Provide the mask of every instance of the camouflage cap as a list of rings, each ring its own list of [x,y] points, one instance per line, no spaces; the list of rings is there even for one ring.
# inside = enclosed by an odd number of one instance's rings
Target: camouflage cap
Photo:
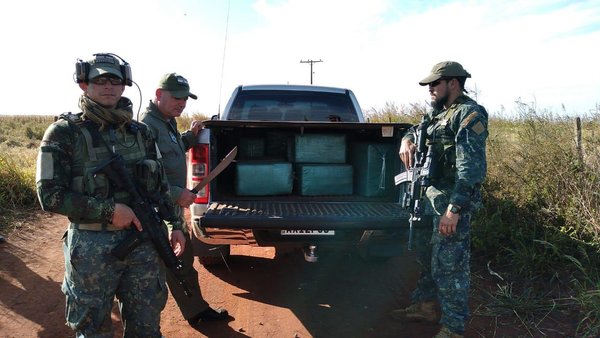
[[[94,54],[95,58],[88,61],[90,68],[88,76],[88,79],[92,79],[101,75],[106,74],[111,74],[120,78],[123,79],[123,75],[121,72],[121,65],[118,59],[111,55],[107,54]]]
[[[435,64],[430,72],[432,73],[418,83],[422,86],[427,85],[443,77],[463,77],[470,78],[471,74],[466,71],[459,62],[449,61],[446,61]]]
[[[197,99],[196,95],[190,92],[190,88],[187,80],[182,76],[175,73],[166,73],[161,79],[159,83],[159,88],[170,92],[173,97],[178,98],[182,98],[189,97],[193,99]]]

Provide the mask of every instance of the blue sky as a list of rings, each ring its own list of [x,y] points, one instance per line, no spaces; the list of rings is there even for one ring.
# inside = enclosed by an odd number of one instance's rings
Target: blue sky
[[[3,102],[0,114],[59,114],[66,111],[78,112],[77,99],[81,91],[72,79],[77,58],[87,59],[97,52],[117,53],[131,64],[134,79],[141,88],[142,100],[136,86],[126,88],[125,95],[144,108],[152,97],[161,74],[174,71],[184,75],[199,98],[188,102],[187,113],[217,114],[224,107],[232,90],[239,84],[277,83],[310,84],[310,68],[300,60],[324,60],[314,65],[313,84],[351,88],[356,93],[363,110],[382,108],[388,102],[403,105],[428,101],[427,89],[417,85],[435,63],[445,60],[459,61],[472,75],[466,86],[477,91],[477,98],[493,115],[511,114],[515,109],[515,100],[534,104],[539,108],[572,115],[588,113],[600,104],[600,50],[600,5],[599,1],[505,0],[478,1],[298,0],[105,0],[101,2],[84,0],[20,1],[1,4],[0,23],[2,47],[0,58],[5,77],[0,86]]]

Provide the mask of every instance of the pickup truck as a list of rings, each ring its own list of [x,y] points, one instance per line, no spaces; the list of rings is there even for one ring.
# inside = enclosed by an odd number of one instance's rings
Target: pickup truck
[[[254,85],[236,87],[222,114],[204,122],[197,147],[192,148],[188,157],[188,186],[192,187],[206,176],[234,147],[238,146],[237,159],[198,193],[195,203],[190,207],[191,223],[193,229],[192,244],[201,264],[207,265],[222,262],[230,253],[230,245],[275,246],[276,250],[302,247],[306,261],[315,262],[322,247],[355,245],[368,257],[388,257],[400,254],[408,238],[407,234],[409,214],[399,203],[400,189],[394,185],[394,176],[403,170],[398,154],[401,138],[412,125],[397,123],[366,123],[356,97],[350,89],[315,86],[285,85]]]

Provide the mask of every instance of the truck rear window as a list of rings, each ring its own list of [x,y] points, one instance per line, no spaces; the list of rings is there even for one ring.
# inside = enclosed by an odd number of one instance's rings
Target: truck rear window
[[[358,122],[358,117],[351,100],[349,96],[344,94],[303,91],[276,91],[268,90],[260,91],[242,91],[236,99],[227,118],[229,120],[257,120],[280,121],[320,121],[343,122]]]

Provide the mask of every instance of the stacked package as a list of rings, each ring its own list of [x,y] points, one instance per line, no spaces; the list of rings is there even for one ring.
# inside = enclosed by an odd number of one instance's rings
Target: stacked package
[[[352,165],[346,163],[346,136],[342,134],[337,135],[333,134],[299,134],[294,136],[294,141],[290,150],[290,158],[295,164],[294,168],[297,180],[296,185],[296,189],[299,194],[305,196],[332,195],[351,195],[353,192],[353,170]]]
[[[397,153],[393,144],[375,143],[357,143],[351,144],[351,162],[354,168],[355,173],[354,192],[362,196],[371,197],[385,196],[393,193],[394,187],[394,175],[399,172],[399,162]]]
[[[258,196],[279,195],[292,194],[293,186],[292,164],[288,162],[247,161],[245,162],[238,162],[236,166],[237,173],[236,184],[236,194],[243,196]]]

